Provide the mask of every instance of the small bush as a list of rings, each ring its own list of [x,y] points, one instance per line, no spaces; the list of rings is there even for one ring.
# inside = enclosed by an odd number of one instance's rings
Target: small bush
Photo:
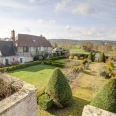
[[[53,102],[53,100],[46,94],[42,94],[39,98],[38,103],[42,109],[43,108],[45,110],[47,110],[52,106]]]
[[[13,65],[18,65],[19,63],[19,61],[14,61],[10,64]]]
[[[4,67],[4,64],[0,62],[0,68]]]
[[[74,57],[73,56],[69,56],[69,59],[73,59]]]
[[[99,70],[99,74],[100,76],[104,76],[106,78],[111,78],[111,73],[109,69],[105,66],[101,67]]]
[[[78,56],[74,56],[74,58],[72,58],[78,60]]]

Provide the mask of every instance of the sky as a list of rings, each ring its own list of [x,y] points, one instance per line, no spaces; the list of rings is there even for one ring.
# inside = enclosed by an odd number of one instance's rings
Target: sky
[[[47,38],[48,39],[64,39],[85,40],[116,40],[116,0],[0,0],[0,38],[11,37],[11,30],[15,29],[15,35],[20,34],[28,34],[40,36],[41,34]]]

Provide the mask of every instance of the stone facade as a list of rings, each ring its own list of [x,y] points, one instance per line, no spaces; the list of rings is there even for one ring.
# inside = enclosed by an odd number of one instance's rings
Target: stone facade
[[[17,82],[16,87],[18,84],[18,83],[22,83],[21,85],[23,84],[22,88],[20,90],[9,97],[8,97],[5,99],[1,101],[0,102],[0,116],[38,116],[37,106],[36,93],[36,88],[33,86],[22,81],[20,82],[20,80],[16,79],[14,79],[15,81],[16,84]],[[8,81],[10,77],[11,78],[12,77],[8,76],[6,76],[6,78],[8,77]]]
[[[83,110],[82,116],[116,116],[116,114],[109,112],[105,110],[99,109],[101,108],[97,108],[95,107],[90,105],[86,105]]]
[[[8,60],[8,64],[12,64],[13,61],[18,61],[18,56],[7,56],[5,57],[0,57],[0,62],[4,64],[5,66],[6,64],[6,60],[5,62],[6,58]]]

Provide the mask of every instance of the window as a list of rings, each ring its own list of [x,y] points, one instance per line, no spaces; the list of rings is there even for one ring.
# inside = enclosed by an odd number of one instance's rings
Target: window
[[[25,52],[29,52],[29,47],[24,47],[23,50]]]
[[[13,60],[14,62],[14,57]]]

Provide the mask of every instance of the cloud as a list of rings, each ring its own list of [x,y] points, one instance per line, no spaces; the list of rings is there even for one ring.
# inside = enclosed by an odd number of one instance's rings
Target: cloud
[[[29,28],[30,27],[24,27],[24,32],[31,32]]]
[[[36,1],[34,0],[29,0],[29,2],[31,2],[32,3]]]
[[[92,14],[95,10],[95,9],[91,7],[88,3],[83,3],[79,4],[75,9],[73,9],[72,13],[75,14],[80,14],[86,16],[88,16]]]
[[[40,24],[43,24],[44,22],[44,20],[40,19],[36,21]]]
[[[61,10],[65,8],[64,7],[72,0],[62,0],[62,1],[57,3],[55,7],[55,10],[54,11],[56,12]]]
[[[55,24],[55,20],[50,20],[49,23],[51,24]]]
[[[71,28],[68,24],[65,28],[67,30],[71,30]]]

